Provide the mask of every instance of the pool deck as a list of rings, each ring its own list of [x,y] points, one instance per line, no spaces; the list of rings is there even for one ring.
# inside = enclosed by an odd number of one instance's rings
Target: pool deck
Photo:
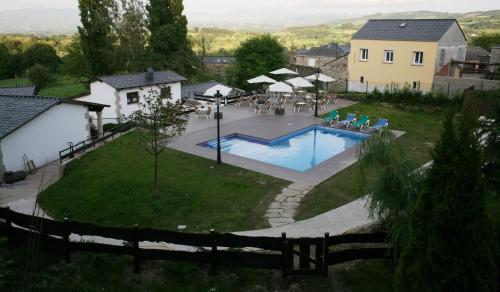
[[[294,113],[291,105],[287,105],[285,115],[265,114],[254,116],[249,107],[232,107],[220,109],[224,114],[224,118],[221,122],[221,137],[236,133],[271,140],[279,137],[305,128],[315,124],[322,124],[322,119],[313,117],[313,113],[306,110],[299,113]],[[225,163],[283,179],[288,181],[302,183],[313,186],[318,184],[346,168],[356,162],[357,147],[353,147],[304,172],[298,171],[226,153],[221,153],[223,163]],[[174,149],[213,160],[217,159],[215,150],[197,145],[216,138],[216,120],[196,119],[191,115],[186,133],[168,146]],[[340,100],[339,104],[331,104],[327,106],[326,112],[355,104],[346,100]],[[395,132],[398,137],[404,132]]]

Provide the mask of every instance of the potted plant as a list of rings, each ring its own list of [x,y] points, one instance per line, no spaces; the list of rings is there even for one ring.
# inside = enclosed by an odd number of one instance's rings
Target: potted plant
[[[279,101],[278,104],[274,110],[274,113],[278,115],[284,115],[285,113],[285,103],[283,101]]]

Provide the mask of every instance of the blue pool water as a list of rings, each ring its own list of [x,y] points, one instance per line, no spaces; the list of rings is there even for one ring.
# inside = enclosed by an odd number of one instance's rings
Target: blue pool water
[[[234,134],[227,136],[221,138],[221,151],[235,155],[291,169],[302,172],[306,171],[323,162],[353,147],[361,142],[369,136],[366,134],[314,125],[305,129],[295,132],[273,140],[267,140],[238,134]],[[200,144],[199,145],[213,149],[217,148],[217,139]]]

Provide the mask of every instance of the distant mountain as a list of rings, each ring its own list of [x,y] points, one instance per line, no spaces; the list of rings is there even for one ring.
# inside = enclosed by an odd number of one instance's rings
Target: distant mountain
[[[8,10],[0,11],[0,33],[29,33],[41,35],[60,34],[75,33],[80,22],[78,9],[64,9],[36,8],[32,9],[28,9]]]
[[[500,14],[500,10],[491,10],[487,11],[481,11],[461,13],[452,13],[432,11],[417,11],[403,12],[383,13],[379,13],[367,15],[361,17],[351,18],[338,19],[325,23],[329,25],[333,26],[348,22],[355,23],[363,23],[371,19],[385,19],[390,18],[394,19],[405,18],[411,19],[418,18],[455,18],[459,20],[467,19],[471,19],[480,17],[489,18],[497,18]]]

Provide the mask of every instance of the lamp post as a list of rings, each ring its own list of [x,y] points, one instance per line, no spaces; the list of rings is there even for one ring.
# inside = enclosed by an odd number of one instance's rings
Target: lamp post
[[[321,73],[321,69],[319,67],[317,68],[315,73],[316,77],[316,91],[315,108],[315,117],[318,117],[318,108],[319,90],[319,78]]]
[[[218,165],[222,164],[221,157],[221,153],[220,134],[220,113],[219,106],[220,108],[221,99],[222,95],[218,89],[215,95],[214,95],[217,107],[217,163]]]

